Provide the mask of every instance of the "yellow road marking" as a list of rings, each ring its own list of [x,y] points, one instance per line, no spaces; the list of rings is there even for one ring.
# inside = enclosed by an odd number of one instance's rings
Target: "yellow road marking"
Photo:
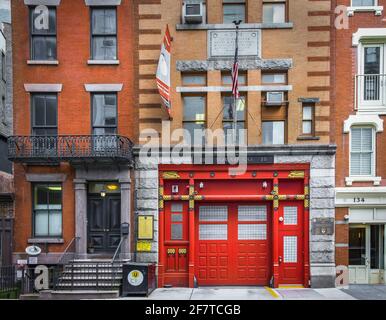
[[[299,285],[279,285],[279,289],[303,289],[304,287],[305,286]]]
[[[264,287],[266,290],[267,291],[271,294],[270,295],[276,299],[280,298],[280,295],[273,289],[269,287]]]

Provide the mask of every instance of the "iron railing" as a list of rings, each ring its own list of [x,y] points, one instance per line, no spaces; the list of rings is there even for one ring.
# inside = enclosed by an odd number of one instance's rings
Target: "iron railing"
[[[382,107],[386,107],[386,74],[361,74],[355,76],[355,109],[357,110],[360,108]]]
[[[71,162],[92,160],[93,161],[99,160],[104,161],[117,161],[131,164],[133,160],[133,156],[132,151],[133,147],[133,143],[126,137],[115,135],[101,135],[79,136],[13,136],[8,138],[8,156],[11,161],[18,162],[52,162],[67,161]]]
[[[10,291],[15,290],[18,288],[17,276],[16,271],[16,267],[14,266],[3,266],[1,267],[0,268],[0,293],[5,293]]]
[[[76,259],[76,250],[78,242],[80,238],[81,237],[74,237],[70,242],[60,257],[58,261],[57,265],[62,266],[63,266],[72,261]]]

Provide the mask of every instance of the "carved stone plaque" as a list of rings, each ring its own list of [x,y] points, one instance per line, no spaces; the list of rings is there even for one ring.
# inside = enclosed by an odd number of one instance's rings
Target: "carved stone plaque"
[[[312,235],[333,235],[334,233],[334,219],[332,218],[314,218],[316,219],[312,219]]]
[[[236,32],[228,30],[208,30],[208,58],[227,58],[234,57],[235,53],[235,44]],[[261,35],[260,30],[239,30],[239,56],[242,57],[243,56],[259,58],[260,56],[260,41]]]

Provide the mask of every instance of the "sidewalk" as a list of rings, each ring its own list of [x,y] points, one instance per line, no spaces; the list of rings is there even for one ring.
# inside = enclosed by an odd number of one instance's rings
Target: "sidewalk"
[[[207,287],[203,288],[160,288],[155,290],[148,298],[144,297],[126,297],[120,299],[127,300],[205,300],[356,300],[355,298],[339,289],[334,288],[328,289],[302,289],[298,288],[274,289],[266,287]]]

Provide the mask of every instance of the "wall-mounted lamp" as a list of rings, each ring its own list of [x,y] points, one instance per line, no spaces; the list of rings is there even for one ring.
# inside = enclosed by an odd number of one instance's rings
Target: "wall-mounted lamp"
[[[101,194],[100,192],[101,197],[104,197],[102,198],[106,197],[106,193],[105,189],[102,189]]]
[[[200,182],[199,187],[201,189],[205,188],[204,187],[204,183],[202,182]]]
[[[265,180],[262,185],[263,189],[266,189],[268,186],[268,184]]]

